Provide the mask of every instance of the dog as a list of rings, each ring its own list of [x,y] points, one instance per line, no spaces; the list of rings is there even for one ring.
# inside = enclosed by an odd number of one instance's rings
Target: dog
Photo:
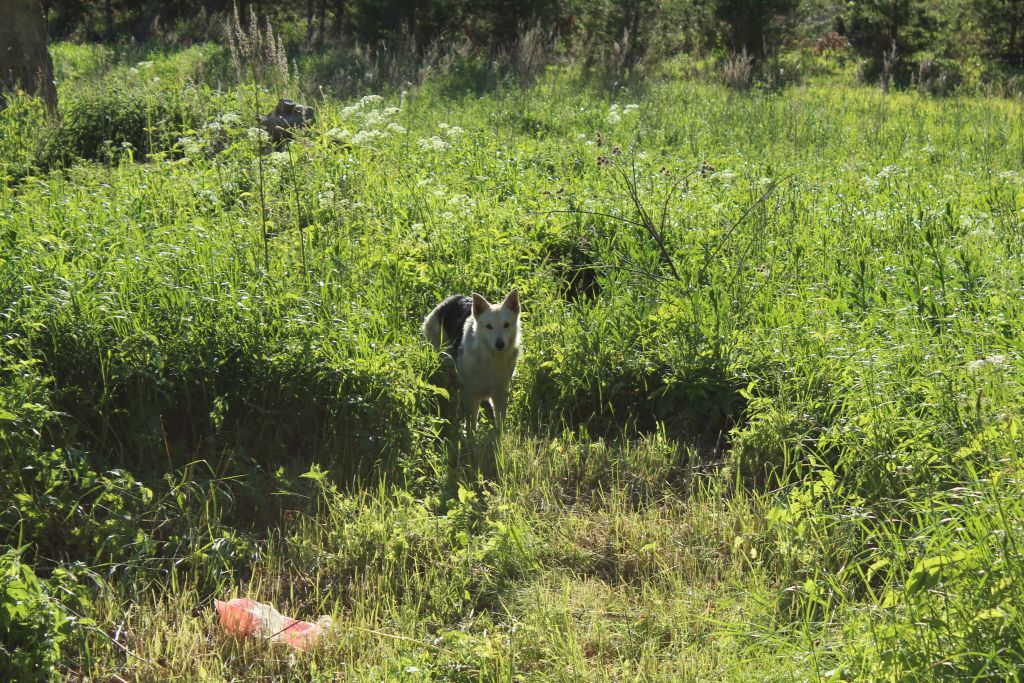
[[[458,295],[450,296],[437,305],[423,321],[422,331],[427,341],[442,354],[446,363],[453,363],[461,390],[461,400],[470,433],[475,429],[480,408],[485,401],[490,401],[498,428],[502,426],[507,409],[509,388],[520,352],[520,303],[517,289],[513,289],[501,304],[491,304],[482,295],[475,293],[470,297]]]

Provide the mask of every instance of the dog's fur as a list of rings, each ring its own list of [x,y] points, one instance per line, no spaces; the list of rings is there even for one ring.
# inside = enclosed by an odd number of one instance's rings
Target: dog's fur
[[[441,350],[454,364],[461,389],[461,399],[470,432],[475,428],[480,408],[484,401],[490,401],[498,426],[502,424],[507,408],[509,387],[520,352],[520,304],[517,290],[513,289],[501,304],[491,304],[482,296],[475,293],[470,297],[456,295],[449,297],[436,306],[424,320],[422,328],[425,338],[436,349]]]

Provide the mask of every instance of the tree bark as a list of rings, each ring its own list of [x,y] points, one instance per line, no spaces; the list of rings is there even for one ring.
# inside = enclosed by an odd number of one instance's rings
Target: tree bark
[[[0,17],[5,18],[0,25],[0,91],[18,88],[40,96],[51,113],[57,113],[57,96],[54,82],[52,62],[47,47],[46,29],[40,0],[0,0]]]
[[[314,4],[314,0],[307,0],[306,13],[306,46],[307,48],[312,45],[314,12],[315,9]]]
[[[114,40],[113,11],[112,8],[112,0],[105,0],[104,5],[105,31],[105,41],[111,44]]]
[[[347,15],[345,5],[345,0],[336,0],[334,14],[333,33],[336,38],[344,37],[347,31]]]

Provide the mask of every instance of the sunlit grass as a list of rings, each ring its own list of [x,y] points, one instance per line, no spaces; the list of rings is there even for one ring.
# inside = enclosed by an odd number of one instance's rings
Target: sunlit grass
[[[279,94],[244,85],[221,91],[188,83],[216,53],[210,47],[126,64],[97,51],[62,45],[55,53],[63,94],[87,99],[103,72],[137,93],[143,116],[162,97],[196,119],[150,146],[109,145],[101,158],[51,170],[36,164],[33,104],[20,100],[0,114],[0,335],[0,494],[0,543],[20,549],[4,557],[4,568],[31,568],[46,585],[32,594],[56,611],[21,633],[53,632],[55,641],[31,640],[65,678],[372,680],[734,680],[1016,678],[1021,668],[1020,368],[1024,134],[1020,101],[958,97],[943,99],[821,82],[773,94],[736,94],[718,86],[673,80],[611,95],[555,68],[528,91],[504,85],[482,96],[455,97],[438,83],[354,101],[317,100],[317,123],[286,148],[265,148],[252,122]],[[441,298],[455,292],[500,296],[514,285],[522,292],[525,342],[505,435],[487,430],[472,444],[445,427],[436,359],[418,336],[421,318]],[[337,627],[310,655],[230,638],[216,625],[211,601],[241,595],[272,603],[299,619],[331,614]]]

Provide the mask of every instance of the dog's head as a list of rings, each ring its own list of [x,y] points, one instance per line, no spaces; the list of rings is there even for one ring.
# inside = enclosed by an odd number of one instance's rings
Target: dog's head
[[[513,289],[501,304],[492,305],[484,297],[477,293],[473,293],[473,314],[475,321],[476,333],[489,349],[496,352],[501,352],[518,347],[520,328],[519,322],[520,306],[517,289]]]

